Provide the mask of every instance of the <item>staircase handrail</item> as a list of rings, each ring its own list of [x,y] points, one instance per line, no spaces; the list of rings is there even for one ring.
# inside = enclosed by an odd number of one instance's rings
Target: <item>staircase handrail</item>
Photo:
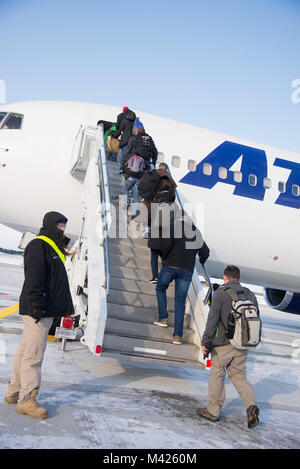
[[[204,303],[204,299],[202,293],[203,288],[199,277],[201,270],[200,265],[204,272],[204,277],[208,284],[211,294],[213,294],[213,290],[211,281],[206,269],[205,265],[201,264],[197,255],[195,262],[195,266],[193,274],[190,288],[188,294],[188,298],[193,315],[194,320],[199,338],[200,343],[204,332],[208,314],[209,310],[208,305]],[[184,207],[177,189],[175,189],[176,197],[180,207],[182,211],[184,211]],[[200,351],[199,357],[199,361],[204,361],[203,357]]]
[[[109,183],[108,168],[106,151],[105,147],[104,132],[104,124],[98,125],[99,130],[102,134],[102,138],[101,149],[99,149],[99,164],[101,176],[100,178],[101,190],[103,197],[103,214],[104,232],[105,236],[104,240],[105,244],[106,270],[106,284],[107,296],[109,295],[110,287],[110,266],[109,253],[108,238],[109,228],[111,221],[111,211],[110,192]]]

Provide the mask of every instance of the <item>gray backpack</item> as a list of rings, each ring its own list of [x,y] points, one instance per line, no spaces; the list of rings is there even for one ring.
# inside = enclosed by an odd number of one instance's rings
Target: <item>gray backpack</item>
[[[238,349],[247,349],[256,347],[261,341],[262,322],[259,316],[259,312],[257,307],[249,297],[249,296],[245,290],[234,291],[229,287],[224,287],[225,292],[229,295],[232,301],[232,308],[228,318],[228,324],[227,337],[233,346]]]
[[[128,159],[127,163],[127,167],[130,172],[134,174],[133,175],[144,172],[145,166],[145,162],[143,158],[139,155],[135,154]]]

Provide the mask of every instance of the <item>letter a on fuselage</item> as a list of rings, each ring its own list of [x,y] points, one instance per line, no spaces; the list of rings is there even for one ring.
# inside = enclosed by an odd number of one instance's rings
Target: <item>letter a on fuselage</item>
[[[183,183],[200,187],[211,189],[219,182],[235,186],[234,195],[260,200],[264,200],[265,190],[263,181],[267,176],[267,158],[264,150],[259,149],[243,145],[228,141],[225,141],[215,149],[198,164],[195,172],[191,171],[179,181]],[[242,157],[242,161],[241,165],[242,181],[238,182],[234,180],[234,171],[229,170],[240,157]],[[219,168],[226,168],[228,173],[226,179],[219,178]],[[210,164],[212,168],[211,176],[204,174],[203,168],[205,164]],[[249,185],[249,175],[256,175],[257,181],[255,185]]]

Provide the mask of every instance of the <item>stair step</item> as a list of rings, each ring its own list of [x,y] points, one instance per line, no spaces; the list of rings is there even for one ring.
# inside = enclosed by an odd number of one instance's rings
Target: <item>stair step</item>
[[[112,289],[121,291],[122,292],[130,292],[138,294],[142,294],[156,296],[156,285],[145,282],[139,280],[135,280],[126,278],[111,276],[110,284]],[[174,282],[171,283],[167,291],[167,297],[174,298]]]
[[[138,269],[119,266],[111,265],[110,270],[111,276],[114,277],[125,278],[129,280],[135,280],[148,283],[146,284],[149,285],[154,285],[149,283],[149,281],[152,277],[151,273],[149,271],[145,270]],[[160,262],[159,264],[159,271],[160,269]]]
[[[113,249],[115,245],[131,247],[132,248],[136,247],[143,248],[148,252],[150,253],[150,249],[148,247],[147,239],[139,238],[125,237],[127,238],[111,237],[113,238],[109,238],[109,246]]]
[[[174,329],[171,327],[166,328],[158,326],[154,324],[149,324],[140,322],[128,321],[109,317],[107,319],[105,333],[112,333],[117,334],[123,336],[127,336],[147,340],[155,340],[161,341],[172,342]],[[182,338],[182,343],[192,343],[195,335],[194,331],[190,329],[185,329]]]
[[[116,304],[112,303],[108,303],[107,307],[108,309],[108,317],[110,318],[119,319],[127,321],[136,321],[142,323],[153,324],[158,317],[157,308],[134,307],[134,306]],[[168,323],[170,327],[174,327],[174,319],[175,317],[174,312],[169,312],[168,319]],[[184,327],[188,328],[190,321],[190,314],[185,314],[184,321]]]
[[[165,358],[160,358],[156,356],[150,354],[122,352],[107,350],[102,351],[102,356],[115,359],[119,361],[124,361],[128,362],[133,361],[136,363],[149,363],[161,366],[162,365],[176,367],[196,369],[199,370],[204,370],[205,366],[198,361],[177,359]]]
[[[151,274],[151,270],[150,259],[149,262],[143,258],[139,258],[137,257],[124,255],[114,254],[110,253],[109,257],[110,261],[110,265],[125,267],[127,267],[139,270],[144,270],[148,272],[150,276]]]
[[[142,245],[131,246],[127,244],[121,245],[118,243],[114,243],[113,246],[113,251],[114,255],[130,256],[131,257],[136,258],[137,256],[144,259],[144,262],[150,262],[150,250]]]
[[[187,344],[183,343],[180,345],[176,345],[171,342],[143,339],[127,336],[121,336],[118,334],[106,333],[104,336],[103,347],[103,351],[114,351],[132,353],[140,353],[146,356],[148,355],[160,358],[198,361],[199,353],[199,346],[192,344]]]
[[[110,194],[117,195],[123,195],[124,193],[124,186],[119,182],[114,180],[109,182],[109,186]]]
[[[157,304],[156,295],[149,295],[140,293],[136,293],[125,291],[116,290],[111,288],[109,293],[108,300],[111,303],[126,305],[137,307],[143,307],[157,309]],[[174,298],[168,298],[168,311],[174,311]]]
[[[120,187],[124,187],[125,181],[123,177],[121,177],[118,173],[116,174],[111,174],[113,173],[109,174],[109,182],[110,186],[112,184],[119,185]]]

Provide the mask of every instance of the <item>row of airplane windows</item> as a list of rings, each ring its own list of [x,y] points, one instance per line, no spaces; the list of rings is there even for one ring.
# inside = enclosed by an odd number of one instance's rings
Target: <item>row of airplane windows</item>
[[[226,180],[228,176],[228,170],[223,167],[219,167],[218,172],[219,179]],[[257,185],[258,181],[256,174],[248,174],[248,184],[254,187]],[[205,163],[202,170],[204,175],[211,176],[213,169],[211,164]],[[233,180],[237,183],[241,183],[243,179],[243,175],[241,171],[234,171]],[[175,168],[179,168],[181,164],[181,158],[178,156],[173,156],[172,158],[171,165]],[[197,163],[193,160],[188,160],[187,167],[189,171],[195,172],[197,168]],[[272,189],[272,180],[269,178],[264,178],[263,183],[263,187],[266,189]],[[286,183],[282,181],[278,181],[278,190],[281,194],[286,192]],[[292,187],[292,195],[296,197],[300,196],[300,186],[295,184]],[[163,163],[164,159],[164,154],[159,152],[158,157],[158,161]]]

